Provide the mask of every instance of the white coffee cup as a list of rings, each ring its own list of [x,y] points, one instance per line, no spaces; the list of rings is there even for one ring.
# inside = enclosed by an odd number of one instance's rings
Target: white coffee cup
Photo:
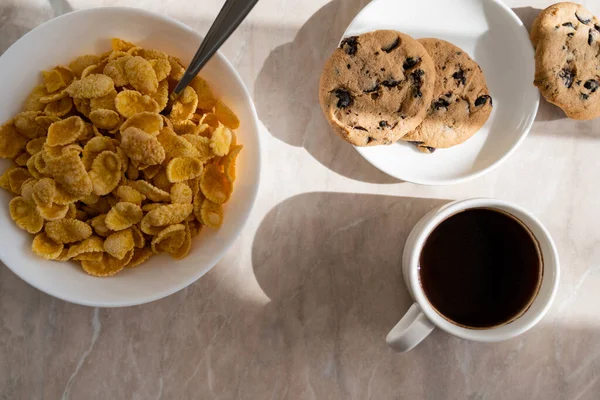
[[[482,342],[495,342],[510,339],[529,330],[541,320],[550,307],[558,288],[560,271],[558,254],[554,243],[548,232],[537,218],[520,207],[501,200],[478,198],[449,203],[428,213],[415,225],[406,242],[403,257],[403,276],[410,293],[415,302],[388,335],[386,341],[395,351],[406,352],[415,347],[437,327],[455,336],[465,339]],[[538,242],[543,264],[543,274],[540,288],[537,295],[528,309],[517,318],[508,323],[487,329],[470,329],[456,324],[441,316],[430,304],[420,284],[419,271],[419,261],[421,252],[428,237],[441,222],[458,213],[473,208],[495,209],[510,214],[526,226]]]

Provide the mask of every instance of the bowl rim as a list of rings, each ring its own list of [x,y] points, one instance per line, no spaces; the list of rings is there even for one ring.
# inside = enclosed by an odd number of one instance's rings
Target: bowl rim
[[[38,285],[33,283],[19,272],[18,268],[11,267],[5,260],[4,251],[0,245],[0,261],[17,276],[31,286],[44,293],[67,302],[84,306],[107,308],[115,308],[135,306],[150,303],[167,297],[187,287],[209,272],[226,254],[231,248],[245,227],[256,204],[261,179],[262,165],[262,147],[258,115],[252,97],[240,75],[231,63],[219,50],[213,57],[218,59],[229,71],[235,82],[240,88],[249,106],[252,121],[246,122],[253,128],[247,130],[256,138],[256,168],[254,174],[255,185],[249,189],[250,193],[247,210],[242,217],[236,233],[228,238],[225,245],[220,252],[215,253],[211,260],[205,264],[205,268],[199,269],[180,283],[161,291],[156,292],[149,296],[141,297],[137,300],[123,301],[116,302],[109,300],[102,303],[64,296],[64,292],[59,292],[46,288],[42,288]],[[47,21],[32,29],[13,43],[0,57],[1,58],[9,54],[23,40],[38,30],[60,23],[64,19],[72,18],[74,15],[83,16],[87,14],[92,14],[101,10],[108,11],[134,13],[147,17],[159,19],[166,23],[170,24],[195,36],[200,40],[204,37],[185,24],[169,16],[139,8],[119,6],[103,7],[101,6],[72,11]]]
[[[444,179],[422,179],[412,177],[408,178],[398,173],[394,173],[373,162],[372,159],[364,154],[365,149],[357,146],[353,146],[358,153],[371,165],[387,175],[391,176],[402,181],[425,186],[447,186],[467,182],[480,177],[490,172],[498,167],[510,157],[514,154],[528,136],[535,122],[540,103],[540,94],[537,89],[535,92],[535,102],[532,102],[532,110],[534,107],[534,112],[531,117],[523,127],[521,135],[503,155],[486,167],[477,171],[470,172],[460,177]],[[486,0],[501,7],[523,32],[528,39],[529,35],[524,23],[512,9],[501,0]],[[381,3],[388,0],[373,0],[358,12],[354,19],[349,24],[340,40],[343,40],[349,33],[354,25],[371,7],[375,7],[377,3]],[[533,47],[531,48],[532,60],[534,55]]]

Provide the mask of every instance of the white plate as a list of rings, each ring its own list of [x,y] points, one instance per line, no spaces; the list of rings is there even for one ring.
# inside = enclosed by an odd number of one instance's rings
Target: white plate
[[[186,287],[211,269],[234,242],[246,222],[257,194],[260,172],[260,148],[257,116],[251,98],[238,74],[224,56],[217,53],[200,74],[211,84],[216,95],[225,101],[239,116],[242,124],[236,134],[244,148],[238,160],[238,176],[232,197],[225,207],[224,225],[218,230],[205,229],[193,240],[191,253],[186,259],[177,261],[168,256],[156,256],[140,267],[125,270],[115,276],[107,278],[96,278],[88,275],[74,263],[61,263],[43,260],[33,254],[30,249],[32,236],[16,227],[8,212],[8,203],[11,197],[6,191],[0,189],[0,228],[2,235],[0,258],[12,271],[33,286],[53,296],[75,303],[93,306],[113,307],[135,305],[159,299]],[[180,58],[187,64],[194,54],[202,38],[190,28],[170,18],[138,9],[128,8],[97,8],[70,13],[50,21],[38,27],[19,40],[0,57],[0,73],[3,89],[0,93],[0,122],[4,122],[19,112],[28,94],[40,81],[40,70],[67,63],[79,55],[100,53],[110,49],[110,37],[120,37],[145,47],[158,49]]]
[[[422,154],[411,145],[401,141],[390,146],[355,147],[363,157],[380,170],[401,180],[428,185],[442,185],[458,183],[480,176],[496,167],[514,151],[525,137],[533,124],[539,103],[539,91],[533,86],[534,74],[534,52],[529,40],[527,31],[518,17],[506,6],[497,0],[418,0],[414,1],[374,0],[360,12],[345,32],[344,37],[356,35],[379,29],[394,29],[408,34],[416,38],[436,37],[454,43],[468,53],[483,69],[494,104],[493,112],[484,127],[466,143],[447,149],[438,149],[434,154]]]

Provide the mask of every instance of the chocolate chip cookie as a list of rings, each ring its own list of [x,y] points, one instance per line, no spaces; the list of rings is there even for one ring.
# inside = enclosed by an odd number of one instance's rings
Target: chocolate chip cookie
[[[543,10],[534,22],[531,32],[531,39],[536,50],[536,71],[534,83],[548,101],[562,108],[569,118],[584,120],[592,119],[600,116],[600,44],[600,21],[581,5],[570,3],[558,3]]]
[[[393,143],[417,127],[424,119],[429,105],[432,99],[435,80],[435,69],[433,61],[422,45],[408,35],[390,30],[380,30],[357,36],[345,38],[326,64],[321,77],[319,97],[323,112],[336,133],[349,142],[358,146],[373,146]]]
[[[462,143],[471,137],[485,124],[492,110],[492,100],[481,68],[468,54],[458,47],[446,41],[439,39],[429,38],[419,40],[432,58],[435,64],[437,77],[435,84],[434,95],[425,120],[412,132],[402,138],[418,146],[419,150],[429,153],[433,152],[436,148],[446,148]]]

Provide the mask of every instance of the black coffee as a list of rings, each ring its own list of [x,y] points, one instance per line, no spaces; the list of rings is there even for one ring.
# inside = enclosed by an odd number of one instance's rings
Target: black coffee
[[[543,267],[538,244],[529,231],[513,217],[499,211],[479,208],[464,211],[452,216],[438,225],[427,239],[420,256],[420,281],[429,302],[444,317],[460,325],[476,328],[488,328],[508,322],[526,310],[537,293],[541,282]]]

